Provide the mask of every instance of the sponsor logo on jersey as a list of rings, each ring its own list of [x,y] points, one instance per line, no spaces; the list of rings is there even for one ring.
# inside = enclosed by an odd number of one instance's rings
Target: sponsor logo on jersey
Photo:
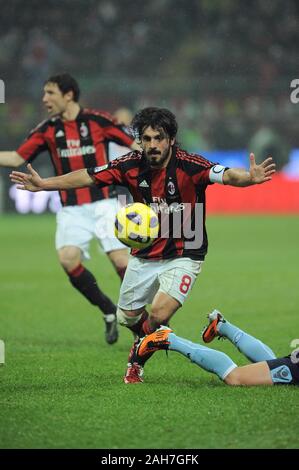
[[[56,137],[63,137],[65,135],[63,131],[64,130],[58,130],[56,134]]]
[[[149,186],[146,180],[143,180],[139,185],[139,187],[148,188]]]
[[[69,158],[73,157],[80,156],[95,154],[96,151],[94,146],[92,145],[87,145],[89,146],[76,147],[65,149],[57,149],[59,154],[61,158]]]
[[[161,197],[153,197],[153,202],[151,205],[152,208],[156,213],[167,214],[184,211],[185,209],[185,203],[179,203],[175,202],[168,205],[166,199],[165,199]]]

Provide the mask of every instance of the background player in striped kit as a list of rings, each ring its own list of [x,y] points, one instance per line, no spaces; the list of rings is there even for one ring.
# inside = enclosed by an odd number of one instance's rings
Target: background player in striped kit
[[[25,162],[30,162],[46,149],[50,154],[56,175],[61,175],[76,170],[93,166],[102,167],[108,163],[108,143],[113,142],[125,147],[138,148],[131,135],[106,112],[82,108],[79,103],[80,90],[75,78],[66,73],[50,77],[46,82],[44,88],[43,103],[51,117],[39,124],[29,135],[25,141],[16,151],[0,152],[0,166],[18,167]],[[127,250],[114,236],[104,237],[97,233],[97,223],[104,224],[106,214],[116,212],[117,200],[112,188],[105,188],[100,191],[96,188],[84,188],[76,190],[61,190],[60,195],[63,208],[57,214],[56,248],[60,262],[73,286],[93,304],[103,312],[106,328],[105,337],[109,344],[116,342],[118,337],[116,317],[116,306],[101,290],[93,274],[83,266],[82,260],[89,257],[89,242],[95,236],[100,242],[122,280],[127,264]]]

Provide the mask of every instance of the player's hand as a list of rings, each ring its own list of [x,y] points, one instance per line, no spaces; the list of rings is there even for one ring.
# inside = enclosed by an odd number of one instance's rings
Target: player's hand
[[[43,180],[36,171],[32,168],[31,164],[26,165],[30,173],[25,173],[17,171],[12,171],[9,177],[13,183],[17,184],[17,189],[26,190],[33,192],[35,192],[43,190]]]
[[[276,165],[273,161],[272,157],[269,157],[262,162],[262,163],[258,165],[255,161],[255,157],[253,153],[251,153],[250,156],[250,170],[249,168],[250,177],[252,184],[259,184],[263,183],[272,179],[272,175],[274,174],[276,170],[275,169]]]

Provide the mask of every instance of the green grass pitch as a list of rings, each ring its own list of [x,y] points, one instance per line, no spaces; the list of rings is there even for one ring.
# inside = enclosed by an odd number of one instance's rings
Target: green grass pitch
[[[106,345],[103,334],[104,326],[98,311],[73,290],[57,261],[54,246],[55,220],[53,216],[17,216],[8,215],[0,217],[0,338],[6,342],[6,364],[0,368],[0,448],[99,448],[103,449],[130,448],[186,449],[215,448],[298,448],[299,387],[228,388],[215,376],[207,373],[176,353],[157,352],[146,366],[144,384],[126,386],[121,382],[132,338],[127,330],[121,329],[119,342],[113,346]],[[291,352],[290,341],[299,337],[298,241],[299,237],[299,218],[294,216],[276,217],[269,216],[247,217],[210,216],[207,221],[210,249],[203,270],[186,304],[175,316],[171,324],[177,334],[198,342],[209,309],[218,307],[229,319],[266,342],[280,356]],[[108,260],[92,245],[92,259],[88,264],[105,291],[117,302],[119,282]],[[247,361],[227,342],[216,341],[211,345],[226,352],[240,365]]]

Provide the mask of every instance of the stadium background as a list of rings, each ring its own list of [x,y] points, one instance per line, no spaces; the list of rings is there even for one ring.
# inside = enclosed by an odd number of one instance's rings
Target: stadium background
[[[176,113],[180,127],[179,140],[187,150],[201,153],[224,164],[242,166],[247,164],[248,150],[254,150],[259,160],[270,152],[286,178],[277,182],[278,190],[272,185],[270,198],[262,201],[256,190],[247,193],[236,207],[234,193],[226,193],[224,202],[222,191],[218,189],[211,194],[210,210],[242,210],[261,210],[299,212],[298,186],[287,182],[299,178],[299,154],[298,131],[299,104],[292,104],[290,82],[298,76],[298,23],[299,7],[296,1],[283,1],[253,0],[247,5],[237,0],[213,1],[188,0],[188,7],[183,0],[154,0],[137,6],[129,0],[98,0],[74,1],[64,0],[58,8],[56,0],[49,0],[42,5],[36,0],[25,2],[14,0],[10,2],[1,1],[1,15],[4,20],[1,30],[0,57],[1,78],[6,83],[6,105],[0,105],[1,149],[15,149],[31,129],[46,116],[40,102],[44,80],[51,74],[66,69],[78,78],[82,88],[83,104],[113,111],[120,107],[129,107],[133,112],[149,104],[168,107]],[[14,209],[15,203],[9,202],[6,174],[2,169],[2,209]],[[40,157],[37,164],[47,174],[51,174],[50,159]]]
[[[208,189],[208,210],[211,215],[208,222],[211,248],[205,272],[192,299],[173,322],[179,333],[195,340],[204,321],[203,313],[214,305],[215,291],[236,322],[271,344],[281,354],[285,354],[298,324],[298,255],[299,157],[298,127],[299,105],[291,102],[291,80],[298,78],[299,4],[294,0],[253,0],[246,2],[235,0],[153,0],[139,3],[128,0],[50,0],[44,1],[0,0],[1,23],[0,40],[0,77],[6,84],[6,104],[0,104],[0,150],[14,150],[32,127],[46,116],[41,104],[43,82],[52,72],[69,71],[81,84],[83,105],[113,111],[125,106],[134,111],[148,105],[169,107],[177,116],[180,129],[179,140],[185,148],[227,165],[247,166],[248,150],[255,150],[258,160],[272,153],[280,171],[270,184],[243,190],[216,186]],[[280,390],[226,390],[212,378],[176,357],[166,363],[153,357],[146,390],[123,390],[120,380],[130,339],[125,331],[113,352],[103,343],[100,320],[85,314],[89,306],[69,289],[56,260],[53,244],[55,222],[52,214],[21,217],[15,214],[16,202],[21,213],[57,210],[57,198],[46,199],[11,190],[7,169],[0,168],[0,235],[2,256],[0,264],[1,322],[0,338],[6,339],[7,367],[0,370],[3,377],[0,416],[0,447],[146,447],[183,448],[298,447],[295,393]],[[105,271],[104,288],[117,301],[118,286],[110,266],[94,252],[92,269],[95,273]],[[37,159],[35,165],[45,177],[53,173],[47,154]],[[160,420],[144,439],[144,423],[154,422],[158,415]],[[219,348],[235,356],[226,344]],[[230,217],[237,212],[241,217]]]

